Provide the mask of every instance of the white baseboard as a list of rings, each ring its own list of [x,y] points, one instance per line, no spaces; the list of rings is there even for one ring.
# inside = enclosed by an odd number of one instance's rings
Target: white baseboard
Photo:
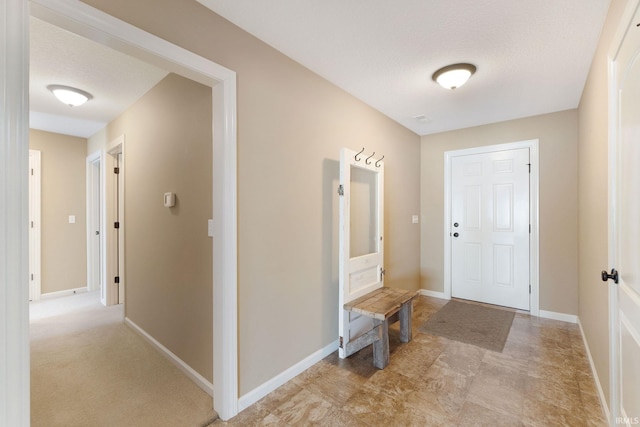
[[[555,312],[543,310],[539,310],[539,317],[567,322],[577,324],[578,322],[578,317],[575,315]]]
[[[213,384],[192,368],[176,355],[150,335],[129,318],[125,318],[125,323],[144,338],[170,361],[179,369],[200,387],[200,388],[213,397]]]
[[[444,292],[432,291],[433,290],[420,289],[420,294],[424,296],[432,297],[449,300],[451,298],[447,298]]]
[[[607,420],[611,420],[611,415],[599,378],[594,364],[586,337],[581,323],[578,317],[578,323],[583,341],[586,351],[591,369],[595,382],[598,393],[599,398]]]
[[[40,297],[42,299],[49,299],[63,297],[81,293],[86,293],[87,291],[87,287],[79,287],[81,288],[69,289],[60,291],[45,293],[41,294]]]
[[[330,344],[312,354],[306,358],[244,395],[238,400],[238,410],[241,411],[245,409],[307,369],[332,353],[338,349],[338,339]]]

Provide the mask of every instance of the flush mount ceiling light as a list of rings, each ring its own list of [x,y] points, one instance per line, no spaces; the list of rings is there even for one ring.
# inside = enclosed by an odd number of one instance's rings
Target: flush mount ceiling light
[[[461,86],[475,73],[476,69],[474,65],[466,63],[460,63],[458,64],[454,64],[441,68],[432,74],[432,79],[442,86],[443,88],[452,90]]]
[[[81,105],[94,97],[87,92],[79,89],[67,86],[61,85],[50,85],[46,87],[55,95],[58,100],[67,105],[72,107]]]

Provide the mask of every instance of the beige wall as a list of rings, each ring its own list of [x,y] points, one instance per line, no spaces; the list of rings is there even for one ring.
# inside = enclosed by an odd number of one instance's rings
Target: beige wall
[[[444,288],[444,241],[444,152],[453,150],[534,139],[539,139],[540,177],[539,183],[540,275],[540,309],[559,313],[578,314],[577,249],[577,230],[578,212],[577,189],[577,110],[560,112],[426,136],[422,137],[421,168],[421,214],[422,218],[421,237],[421,268],[422,288],[441,292]]]
[[[87,281],[86,230],[86,157],[87,139],[36,130],[30,130],[29,148],[41,151],[41,226],[41,290],[42,294],[84,287]],[[69,224],[69,215],[76,215],[76,224]]]
[[[607,206],[608,188],[608,102],[607,55],[615,32],[620,24],[620,18],[626,4],[624,0],[612,0],[609,12],[582,96],[579,108],[579,148],[578,152],[579,176],[579,314],[597,374],[607,399],[609,399],[608,314],[608,298],[607,287],[600,279],[600,270],[609,269],[608,258],[608,218]]]
[[[338,300],[337,247],[337,190],[339,149],[344,146],[356,149],[363,147],[386,156],[386,206],[385,211],[387,284],[417,289],[419,285],[419,227],[411,223],[411,215],[419,213],[419,137],[193,1],[143,0],[132,2],[115,2],[108,0],[86,0],[91,4],[119,18],[236,71],[238,80],[239,278],[239,392],[243,395],[337,339]]]
[[[126,316],[211,382],[213,374],[212,331],[212,241],[207,235],[207,220],[212,217],[212,96],[210,88],[171,73],[118,118],[90,139],[90,151],[102,146],[125,134],[125,216],[123,224],[125,232],[125,274]],[[176,206],[170,209],[163,206],[164,192],[176,192]]]

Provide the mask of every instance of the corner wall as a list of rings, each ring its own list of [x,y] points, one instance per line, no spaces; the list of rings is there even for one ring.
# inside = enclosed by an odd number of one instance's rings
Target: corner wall
[[[239,246],[238,250],[239,326],[239,394],[245,395],[317,351],[332,344],[338,336],[338,205],[339,154],[341,146],[385,155],[385,253],[388,285],[417,289],[419,285],[419,226],[411,223],[411,215],[419,213],[419,137],[292,60],[194,1],[144,0],[133,2],[115,2],[107,0],[85,0],[88,4],[235,71],[238,83],[238,208]]]
[[[577,110],[554,113],[431,135],[422,136],[421,156],[421,288],[442,293],[444,286],[444,152],[454,150],[534,139],[539,139],[539,170],[540,290],[540,310],[576,315],[578,311],[577,259],[578,255],[577,240],[578,205],[577,194]]]
[[[608,296],[607,285],[600,280],[600,272],[604,269],[609,270],[608,257],[608,124],[608,51],[627,2],[622,0],[612,0],[610,8],[583,93],[579,107],[578,127],[579,203],[579,316],[595,368],[606,399],[609,400],[609,367]]]
[[[41,232],[41,290],[42,294],[86,287],[87,282],[86,225],[86,163],[87,139],[31,129],[29,133],[29,148],[41,151]],[[69,215],[74,215],[76,222],[69,224]]]
[[[212,240],[207,235],[207,222],[212,216],[212,89],[174,74],[169,74],[132,106],[100,132],[90,138],[90,152],[103,148],[121,135],[125,136],[124,160],[125,194],[125,213],[122,227],[125,231],[125,316],[132,321],[209,381],[213,382]],[[164,192],[176,192],[176,206],[171,208],[163,207]]]

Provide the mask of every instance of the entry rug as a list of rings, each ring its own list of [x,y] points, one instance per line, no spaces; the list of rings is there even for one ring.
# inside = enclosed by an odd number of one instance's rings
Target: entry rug
[[[502,352],[512,324],[515,314],[514,312],[468,303],[451,300],[437,312],[433,315],[418,329],[422,332],[440,336],[453,340],[470,344],[497,352]]]

